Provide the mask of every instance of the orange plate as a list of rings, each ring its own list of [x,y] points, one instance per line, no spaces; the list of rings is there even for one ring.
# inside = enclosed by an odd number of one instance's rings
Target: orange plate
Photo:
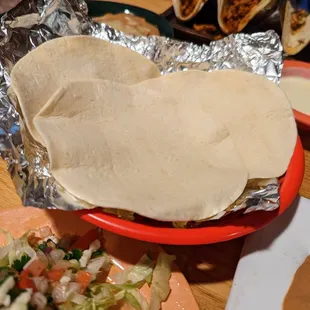
[[[284,67],[282,72],[282,76],[293,76],[302,77],[308,79],[310,79],[310,63],[292,60],[285,60],[284,63]],[[293,108],[295,118],[299,127],[304,130],[310,130],[310,115],[308,115],[294,109]],[[309,99],[309,105],[310,103],[310,97]]]
[[[295,149],[286,174],[281,181],[280,194],[280,206],[277,210],[268,212],[266,211],[259,211],[248,214],[233,217],[227,216],[220,220],[208,222],[206,227],[183,229],[170,228],[147,224],[148,220],[144,223],[130,222],[102,212],[98,208],[91,210],[76,211],[77,215],[83,219],[107,230],[128,237],[145,241],[164,244],[185,245],[189,245],[208,244],[225,241],[243,236],[253,232],[263,227],[284,212],[291,204],[297,195],[303,179],[304,171],[304,154],[302,145],[299,136],[298,138]]]
[[[88,231],[95,228],[93,225],[73,216],[71,212],[55,210],[45,210],[29,207],[23,208],[12,208],[0,210],[0,228],[12,233],[14,237],[20,237],[27,231],[45,226],[50,226],[52,230],[57,236],[61,236],[67,233],[75,235],[83,235]],[[110,271],[109,276],[113,278],[113,274],[136,264],[142,255],[148,252],[155,253],[155,254],[164,250],[157,245],[130,239],[113,234],[114,233],[104,232],[105,244],[105,248],[112,257],[115,264]],[[188,283],[182,273],[180,273],[176,266],[173,266],[173,271],[169,281],[171,289],[171,293],[167,301],[162,304],[162,310],[178,310],[182,309],[199,310],[197,303]],[[150,295],[150,288],[145,284],[141,289],[141,292],[148,300]],[[0,233],[0,247],[6,244],[5,236]],[[124,306],[119,310],[128,310],[128,307]]]

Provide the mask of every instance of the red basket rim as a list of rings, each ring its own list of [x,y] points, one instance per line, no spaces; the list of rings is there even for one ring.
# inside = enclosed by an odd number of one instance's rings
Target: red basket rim
[[[300,138],[298,137],[294,152],[280,188],[280,206],[277,210],[268,212],[266,211],[259,211],[238,217],[222,226],[212,226],[184,229],[156,227],[124,220],[100,211],[99,209],[76,211],[76,214],[83,219],[97,226],[120,235],[135,239],[156,243],[179,245],[191,245],[208,244],[225,241],[243,236],[253,232],[263,227],[280,215],[290,206],[297,195],[303,179],[304,171],[304,153]]]

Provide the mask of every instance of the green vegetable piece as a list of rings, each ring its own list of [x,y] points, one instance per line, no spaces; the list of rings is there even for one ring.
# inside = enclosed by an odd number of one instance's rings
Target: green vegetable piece
[[[81,258],[83,253],[81,249],[73,249],[72,252],[72,258],[70,259],[74,259],[79,260]]]
[[[102,255],[104,252],[104,250],[102,249],[98,249],[97,251],[93,252],[92,256],[90,257],[93,258],[94,258],[102,256]]]
[[[25,292],[25,290],[21,289],[16,286],[7,293],[10,295],[11,299],[11,301],[13,301],[23,292]]]
[[[64,260],[71,260],[72,258],[72,254],[68,252],[66,254],[65,252]]]
[[[131,293],[127,292],[125,294],[125,299],[134,309],[141,310],[141,307],[139,302]]]
[[[30,261],[31,257],[26,254],[23,254],[20,259],[17,259],[13,262],[12,267],[13,268],[19,272],[21,272],[26,264]]]
[[[38,249],[42,251],[43,253],[47,247],[48,247],[47,242],[43,241],[45,242],[42,242],[42,243],[38,245]]]
[[[47,299],[47,304],[52,304],[53,302],[53,298],[51,294],[49,293],[48,293],[45,295]]]

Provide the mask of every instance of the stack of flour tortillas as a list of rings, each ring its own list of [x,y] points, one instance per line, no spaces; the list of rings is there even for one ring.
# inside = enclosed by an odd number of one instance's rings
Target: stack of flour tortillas
[[[207,72],[198,71],[178,72],[162,77],[154,64],[142,56],[126,48],[111,44],[99,39],[84,36],[55,39],[43,44],[20,60],[14,67],[11,74],[11,92],[17,102],[28,129],[33,138],[47,148],[52,174],[60,185],[74,196],[94,206],[128,210],[150,218],[167,221],[185,221],[206,219],[224,210],[243,193],[248,179],[277,177],[285,173],[294,150],[297,137],[297,131],[290,103],[280,89],[272,82],[261,76],[234,70]]]

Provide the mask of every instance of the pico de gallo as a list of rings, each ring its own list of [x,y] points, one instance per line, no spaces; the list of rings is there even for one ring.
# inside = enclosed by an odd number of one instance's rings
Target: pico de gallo
[[[138,263],[133,267],[123,270],[116,274],[112,280],[108,276],[109,270],[113,264],[113,260],[103,247],[104,241],[101,231],[96,229],[88,232],[85,236],[77,238],[73,236],[66,235],[59,239],[54,235],[49,227],[44,227],[38,230],[27,233],[19,239],[13,239],[10,233],[4,232],[8,240],[8,245],[0,249],[0,309],[21,310],[31,309],[41,310],[45,309],[78,310],[108,309],[126,303],[134,309],[149,310],[160,310],[162,302],[166,300],[170,292],[169,281],[172,263],[175,257],[161,252],[155,261],[149,254],[143,255]],[[139,290],[146,282],[151,288],[150,302],[145,299]]]

